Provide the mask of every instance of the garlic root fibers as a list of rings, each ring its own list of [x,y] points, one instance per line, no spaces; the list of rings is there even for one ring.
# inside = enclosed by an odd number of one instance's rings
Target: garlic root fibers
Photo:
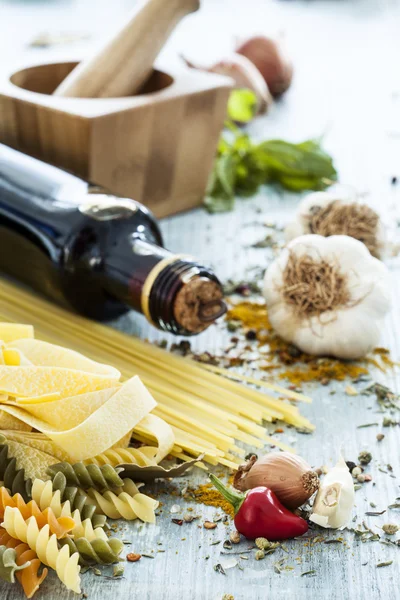
[[[285,236],[288,241],[307,233],[317,234],[326,237],[334,235],[347,235],[363,242],[372,255],[377,258],[381,258],[385,248],[385,230],[379,215],[368,205],[356,201],[340,199],[330,192],[316,192],[306,196],[299,205],[294,221],[288,225],[285,231]]]
[[[350,298],[348,287],[347,277],[341,273],[337,265],[322,259],[316,260],[307,255],[300,256],[290,253],[283,275],[283,282],[281,293],[287,304],[292,305],[294,311],[300,317],[317,315],[323,312],[346,306]]]

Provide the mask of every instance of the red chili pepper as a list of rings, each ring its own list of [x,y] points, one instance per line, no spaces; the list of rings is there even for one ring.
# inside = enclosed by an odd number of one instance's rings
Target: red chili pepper
[[[245,494],[241,494],[229,489],[214,475],[210,473],[209,477],[214,485],[226,500],[232,504],[235,513],[234,522],[237,530],[247,538],[252,539],[263,537],[271,541],[287,539],[303,535],[308,529],[308,524],[305,520],[291,512],[281,504],[276,495],[268,487],[260,486],[252,489]]]

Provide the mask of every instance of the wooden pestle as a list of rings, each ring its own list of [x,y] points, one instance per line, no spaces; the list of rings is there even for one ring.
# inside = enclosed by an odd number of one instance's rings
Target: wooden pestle
[[[93,56],[81,62],[62,82],[54,92],[54,95],[68,97],[102,98],[121,97],[135,94],[149,77],[152,71],[154,61],[174,28],[183,17],[199,8],[199,0],[141,0],[125,25],[111,36],[98,50]]]

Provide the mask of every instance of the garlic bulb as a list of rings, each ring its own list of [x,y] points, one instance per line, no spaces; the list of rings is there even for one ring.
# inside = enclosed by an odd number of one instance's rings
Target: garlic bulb
[[[273,100],[267,85],[259,71],[249,59],[239,54],[233,53],[233,54],[208,67],[197,65],[188,60],[182,56],[182,58],[188,67],[195,69],[227,76],[231,77],[234,80],[236,88],[247,88],[253,91],[257,98],[257,109],[256,114],[264,114],[272,104]]]
[[[256,456],[251,457],[247,464],[240,466],[234,477],[234,488],[244,491],[260,486],[265,486],[272,490],[283,505],[290,509],[294,509],[304,504],[319,487],[318,475],[314,472],[304,459],[288,452],[266,454],[257,460]]]
[[[375,257],[380,258],[384,252],[386,241],[385,230],[379,215],[369,206],[350,199],[341,199],[329,192],[315,192],[306,196],[299,205],[294,221],[288,225],[285,231],[286,240],[289,241],[301,235],[312,233],[322,235],[326,237],[333,235],[347,235],[363,242]]]
[[[313,522],[325,528],[342,528],[347,524],[350,519],[354,503],[354,485],[353,480],[345,461],[341,455],[336,465],[329,471],[325,477],[321,485],[314,502],[310,519]]]
[[[266,301],[270,323],[280,337],[296,346],[304,352],[314,355],[328,355],[346,359],[356,359],[364,356],[376,346],[380,337],[382,321],[390,306],[389,273],[384,264],[370,254],[365,245],[351,237],[340,235],[325,238],[319,235],[304,235],[291,241],[266,271],[263,291]]]

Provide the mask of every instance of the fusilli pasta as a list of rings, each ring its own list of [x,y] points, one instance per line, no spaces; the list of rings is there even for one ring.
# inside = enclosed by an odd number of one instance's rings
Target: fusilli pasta
[[[13,548],[16,553],[16,559],[17,565],[24,565],[25,562],[29,561],[29,565],[26,565],[24,569],[16,573],[16,577],[22,586],[27,598],[32,598],[35,593],[48,574],[48,568],[43,568],[41,573],[39,576],[39,570],[41,566],[41,563],[36,554],[28,545],[13,538],[7,533],[5,529],[0,528],[0,544],[4,545],[8,548]]]
[[[95,514],[96,506],[92,504],[86,504],[87,500],[87,495],[80,492],[77,487],[67,487],[65,476],[59,471],[52,481],[43,481],[39,479],[35,479],[32,486],[32,497],[41,509],[51,508],[57,517],[64,516],[72,516],[75,520],[77,509],[79,512],[82,520],[91,519],[94,527],[103,527],[105,524],[105,517]]]
[[[104,527],[106,520],[106,515],[93,515],[92,519],[88,519],[82,520],[82,515],[78,509],[72,512],[70,502],[66,501],[61,506],[60,498],[60,494],[59,490],[53,493],[52,488],[51,481],[45,482],[36,479],[33,484],[32,493],[33,497],[38,499],[41,507],[48,505],[51,510],[60,515],[59,519],[68,517],[72,519],[74,524],[71,533],[74,538],[85,537],[89,539],[95,539],[95,531]],[[93,509],[96,510],[96,506],[92,505]]]
[[[64,546],[59,550],[56,535],[51,535],[49,527],[47,524],[40,530],[35,517],[30,517],[26,522],[17,508],[6,507],[3,526],[10,535],[15,538],[26,542],[29,546],[37,555],[40,561],[54,569],[61,581],[65,584],[68,589],[80,594],[80,577],[79,555],[77,552],[71,555],[68,546]]]
[[[128,479],[124,479],[123,491],[117,494],[111,491],[107,491],[102,494],[93,489],[89,490],[88,494],[90,498],[96,505],[98,511],[113,519],[123,518],[127,520],[133,520],[138,518],[145,522],[155,523],[155,511],[159,504],[158,502],[140,492],[132,480]]]
[[[79,487],[85,490],[92,488],[101,491],[118,488],[123,486],[123,481],[114,467],[107,464],[100,467],[94,464],[86,465],[81,462],[76,463],[72,465],[67,462],[60,462],[48,468],[49,474],[53,479],[58,472],[63,473],[68,483]]]
[[[114,467],[124,463],[131,464],[137,464],[140,466],[148,466],[157,464],[154,458],[157,452],[157,447],[147,446],[146,447],[134,448],[131,447],[125,448],[120,447],[116,448],[112,448],[90,459],[84,461],[85,465],[94,464],[100,466],[108,464]]]
[[[30,493],[32,484],[30,479],[26,479],[24,469],[18,469],[17,467],[16,458],[8,456],[9,451],[6,438],[0,433],[0,480],[3,481],[3,485],[10,490],[12,494],[19,493],[25,501],[28,501],[30,497]]]
[[[51,533],[56,534],[57,538],[62,538],[75,527],[75,522],[71,516],[63,516],[56,518],[51,508],[47,508],[42,512],[34,500],[32,500],[27,504],[19,494],[15,494],[12,498],[6,488],[2,487],[0,490],[0,517],[3,517],[6,507],[18,508],[25,521],[30,517],[34,516],[40,529],[47,523],[49,525]]]
[[[29,566],[30,562],[26,562],[18,566],[16,561],[17,557],[16,551],[12,548],[8,548],[2,544],[0,547],[0,578],[10,583],[15,583],[15,573]]]
[[[91,541],[100,538],[104,539],[108,539],[102,527],[94,528],[91,520],[87,519],[83,521],[81,520],[79,511],[76,510],[73,514],[73,518],[75,522],[75,526],[71,532],[71,536],[75,539],[81,538],[85,538]]]
[[[124,546],[123,542],[115,538],[107,539],[97,539],[90,541],[85,538],[74,539],[66,538],[61,543],[69,547],[70,552],[78,552],[80,557],[80,565],[101,564],[112,564],[118,561]]]

